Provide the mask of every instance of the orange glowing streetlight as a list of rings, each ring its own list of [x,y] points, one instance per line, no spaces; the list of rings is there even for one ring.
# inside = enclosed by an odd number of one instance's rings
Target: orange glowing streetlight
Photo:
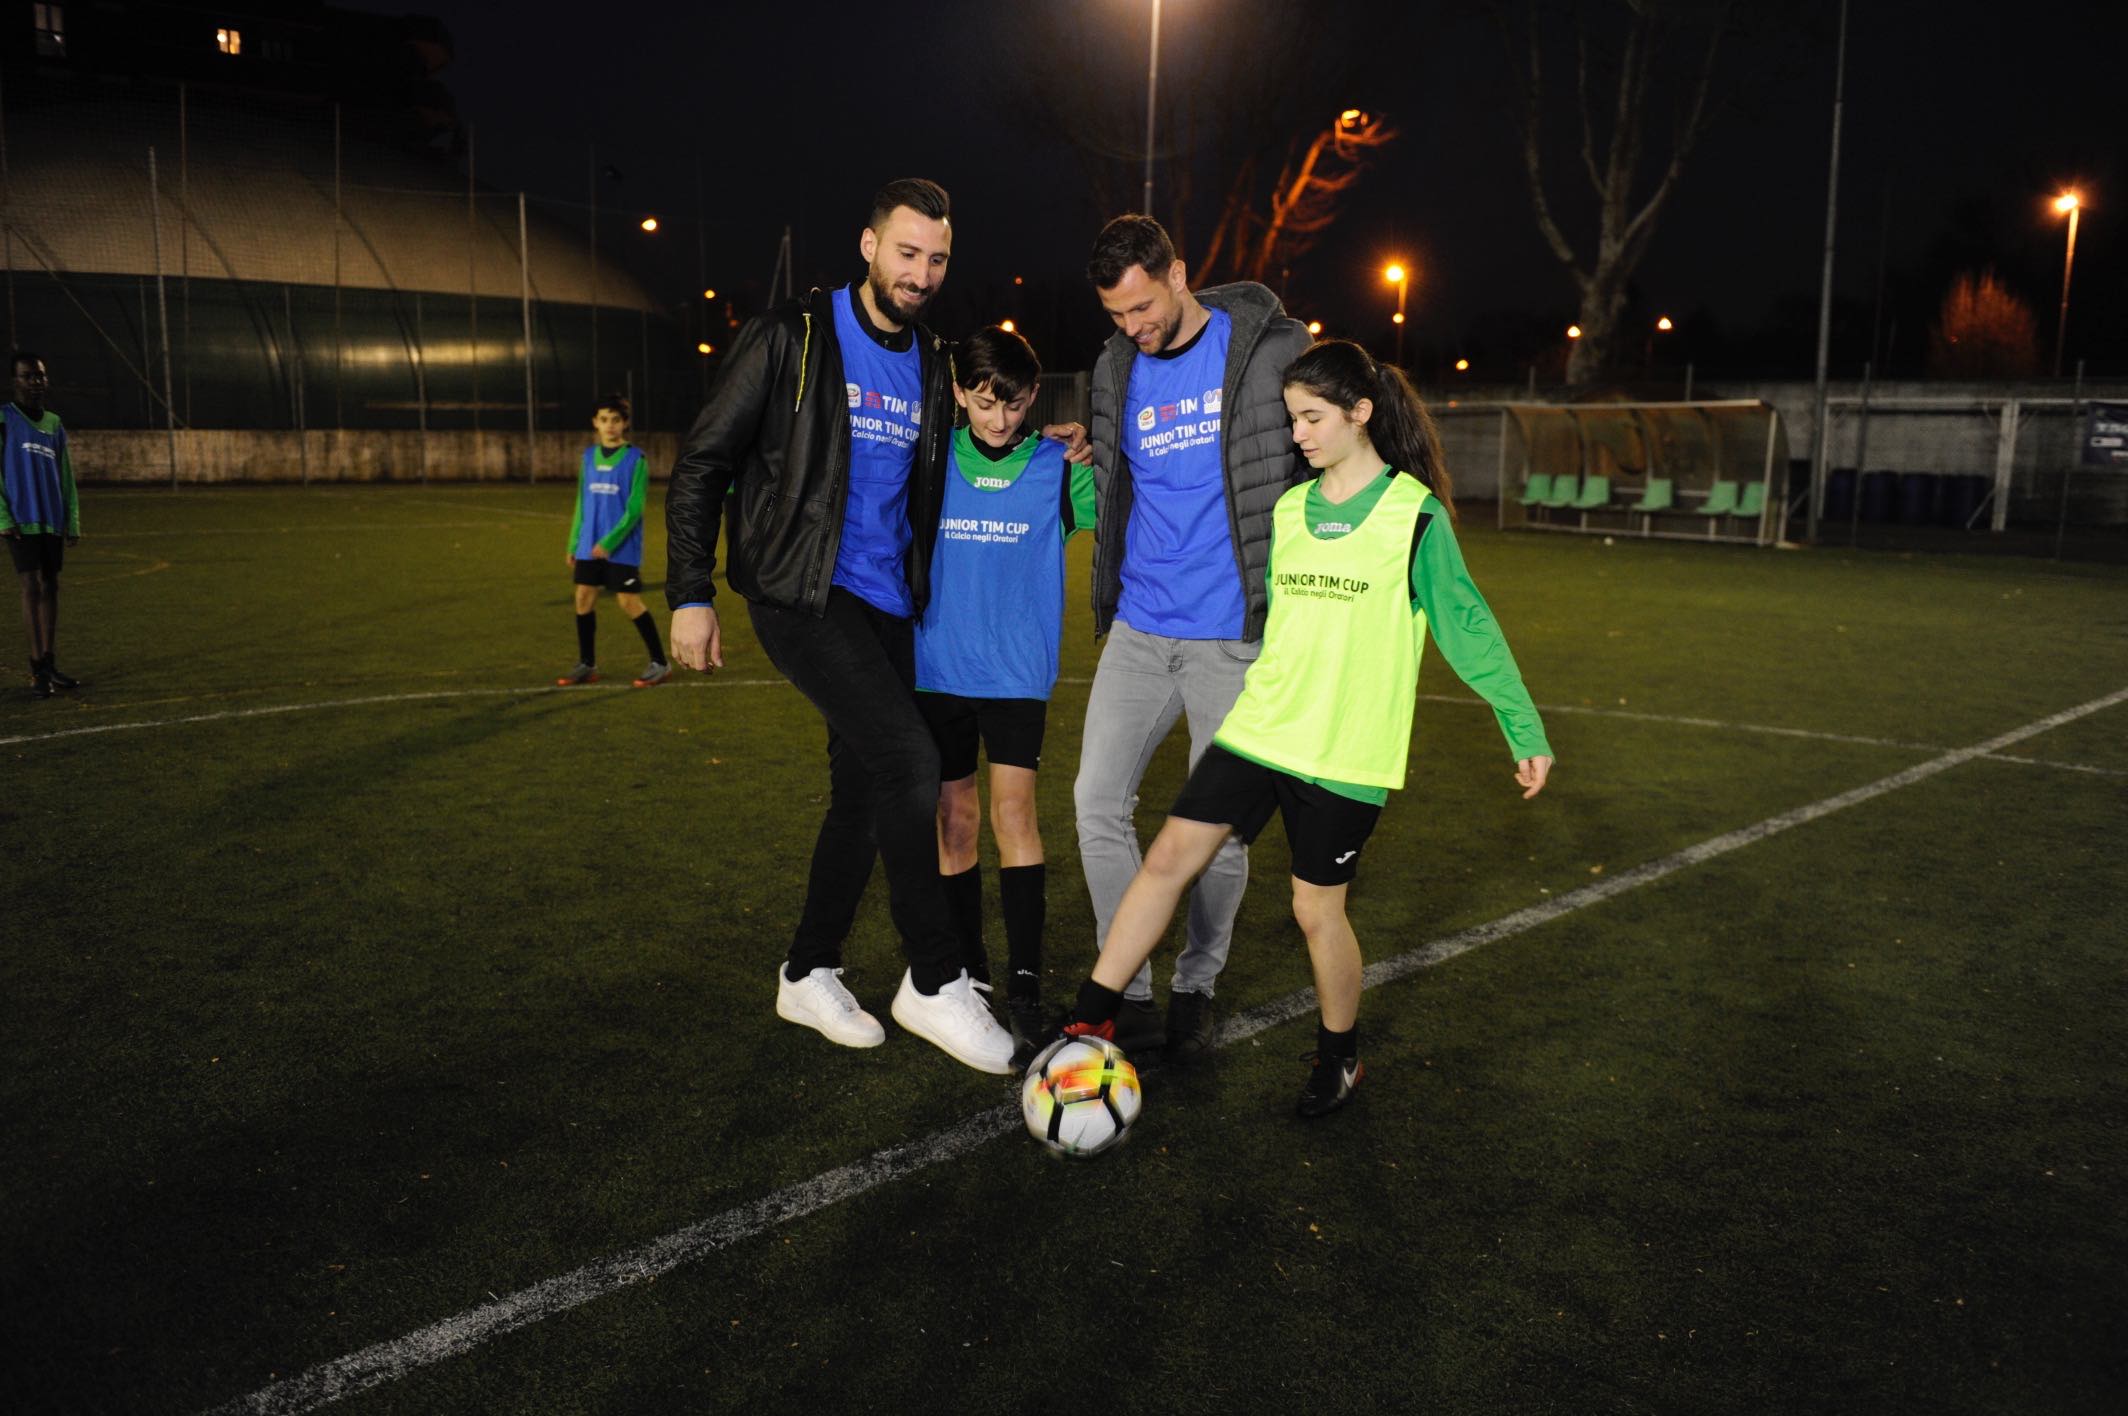
[[[1010,318],[1006,318],[1000,322],[1000,328],[1004,331],[1010,333],[1016,332],[1016,322]]]
[[[716,297],[716,292],[714,288],[706,288],[703,292],[703,298],[706,300],[714,300]]]
[[[2057,196],[2052,205],[2057,214],[2067,214],[2068,220],[2063,279],[2053,371],[2057,379],[2061,373],[2073,261],[2081,204],[2081,194],[2072,189]]]
[[[712,345],[706,341],[697,343],[697,351],[699,355],[707,356],[714,352]]]
[[[1401,367],[1403,360],[1403,338],[1410,271],[1402,262],[1392,262],[1383,269],[1384,279],[1397,286],[1398,296],[1397,308],[1392,321],[1396,328],[1396,342],[1395,363]]]
[[[658,218],[646,215],[639,223],[640,229],[647,233],[653,233],[658,230],[660,224]]]
[[[1674,327],[1673,323],[1668,316],[1662,316],[1658,318],[1655,326],[1658,331],[1665,332],[1671,331]]]
[[[1566,335],[1569,340],[1577,340],[1582,337],[1583,332],[1581,328],[1578,324],[1570,324],[1567,329]]]
[[[1306,326],[1307,332],[1313,337],[1319,337],[1322,333],[1323,327],[1321,321],[1317,320],[1310,320]]]

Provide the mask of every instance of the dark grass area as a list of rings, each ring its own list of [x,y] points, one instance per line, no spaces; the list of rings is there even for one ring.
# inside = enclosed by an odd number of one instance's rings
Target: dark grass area
[[[1368,995],[1368,1082],[1355,1108],[1312,1126],[1288,1114],[1312,1033],[1298,1021],[1231,1048],[1206,1074],[1154,1077],[1140,1134],[1112,1161],[1066,1166],[1015,1135],[354,1399],[338,1410],[1295,1409],[1534,1411],[2109,1410],[2120,1388],[2124,1088],[2116,842],[2128,826],[2117,706],[2011,749],[2044,765],[1979,762],[1741,850]],[[61,658],[90,683],[78,702],[0,701],[11,910],[0,1033],[1,1324],[17,1338],[0,1406],[35,1411],[194,1411],[958,1121],[1010,1093],[904,1037],[852,1054],[775,1020],[769,998],[825,786],[819,726],[727,616],[728,674],[662,690],[536,691],[574,656],[561,551],[565,488],[106,495],[68,569]],[[1421,703],[1412,790],[1391,803],[1353,896],[1362,947],[1377,959],[2128,686],[2128,581],[2108,566],[1518,538],[1467,526],[1466,550],[1544,704],[1562,766],[1551,792],[1521,804],[1489,712],[1459,700]],[[1068,992],[1091,935],[1071,837],[1069,787],[1093,651],[1075,591],[1042,805],[1052,864],[1052,987]],[[1247,1008],[1307,984],[1276,829],[1261,842],[1223,1000]],[[882,1014],[900,965],[876,888],[850,947],[851,983]],[[461,694],[52,739],[49,732],[416,693]],[[641,652],[610,603],[601,614],[609,668],[630,669]],[[1181,781],[1175,747],[1147,779],[1148,827]],[[1463,696],[1436,658],[1425,691]],[[1746,723],[1878,742],[1746,732]]]

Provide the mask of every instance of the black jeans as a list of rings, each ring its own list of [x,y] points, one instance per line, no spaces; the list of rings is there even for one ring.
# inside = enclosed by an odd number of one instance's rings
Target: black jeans
[[[892,916],[918,989],[930,993],[960,973],[958,941],[938,871],[935,822],[940,770],[937,746],[914,701],[913,622],[881,612],[848,591],[832,587],[823,617],[749,601],[748,608],[757,639],[770,660],[817,709],[827,724],[830,798],[812,856],[803,911],[788,958],[794,973],[841,965],[843,947],[876,858],[884,860]]]

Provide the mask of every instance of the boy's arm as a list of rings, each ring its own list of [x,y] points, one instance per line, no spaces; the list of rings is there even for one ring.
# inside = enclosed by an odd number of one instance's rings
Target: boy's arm
[[[734,339],[717,385],[690,432],[673,469],[666,493],[665,516],[668,541],[667,597],[670,608],[713,604],[715,555],[724,498],[735,477],[743,450],[752,442],[773,389],[776,368],[791,352],[774,314],[751,319]]]
[[[71,462],[69,443],[62,427],[57,440],[58,459],[65,510],[65,536],[70,541],[77,541],[81,534],[80,528],[78,498],[75,476]]]
[[[638,454],[631,491],[624,514],[616,527],[597,544],[610,555],[633,534],[642,521],[648,481],[647,466],[643,457]]]
[[[1064,482],[1063,505],[1061,509],[1062,539],[1068,542],[1074,535],[1095,529],[1097,500],[1094,465],[1090,462],[1066,463],[1067,475]]]
[[[1497,720],[1515,760],[1554,756],[1539,716],[1520,675],[1519,669],[1492,612],[1470,577],[1446,515],[1432,511],[1422,512],[1412,564],[1411,588],[1417,607],[1424,611],[1436,645],[1457,675],[1493,707]]]

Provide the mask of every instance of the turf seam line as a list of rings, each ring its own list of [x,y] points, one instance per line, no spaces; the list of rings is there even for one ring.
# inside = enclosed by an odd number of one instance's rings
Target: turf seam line
[[[890,1181],[957,1158],[1011,1131],[1020,1109],[1008,1102],[984,1110],[940,1131],[895,1145],[609,1257],[543,1281],[400,1337],[379,1342],[211,1409],[203,1416],[293,1416],[406,1376],[422,1367],[471,1350],[484,1342],[667,1272],[766,1230],[870,1191]],[[1372,989],[1769,837],[1918,782],[2127,700],[2124,689],[1855,788],[1724,834],[1578,889],[1366,966],[1362,988]],[[1218,1047],[1242,1041],[1315,1008],[1312,986],[1233,1016],[1218,1032]]]

